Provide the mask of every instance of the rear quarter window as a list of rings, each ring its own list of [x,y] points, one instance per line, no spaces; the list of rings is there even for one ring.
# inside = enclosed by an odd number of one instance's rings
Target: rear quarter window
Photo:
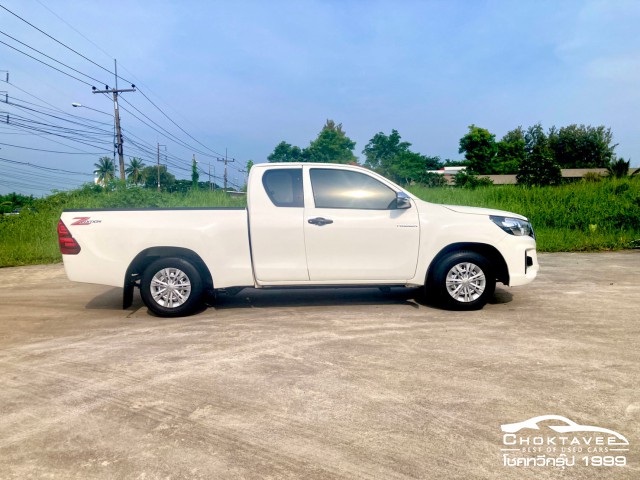
[[[262,178],[262,183],[269,198],[274,205],[278,207],[303,207],[304,203],[302,173],[302,169],[299,168],[295,169],[275,169],[266,171]]]

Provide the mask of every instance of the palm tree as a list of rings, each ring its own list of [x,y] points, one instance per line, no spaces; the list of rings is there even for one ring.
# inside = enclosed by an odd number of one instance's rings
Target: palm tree
[[[135,157],[131,158],[128,166],[126,167],[125,172],[127,174],[127,178],[132,181],[133,184],[144,183],[145,179],[144,180],[143,170],[145,166],[142,159]]]
[[[110,157],[104,157],[100,158],[98,162],[93,165],[97,168],[93,171],[98,177],[98,182],[104,186],[115,178],[115,165],[113,161]]]
[[[610,177],[621,178],[626,177],[628,174],[630,166],[630,161],[626,161],[622,158],[615,160],[612,159],[607,166],[607,170]]]

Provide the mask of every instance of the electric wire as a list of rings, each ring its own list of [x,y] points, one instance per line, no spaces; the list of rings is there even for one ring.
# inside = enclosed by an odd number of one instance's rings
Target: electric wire
[[[53,66],[23,51],[16,48],[1,40],[0,39],[0,43],[5,45],[17,51],[22,54],[39,62],[65,75],[87,85],[92,87],[95,86],[83,80]]]
[[[29,45],[2,31],[0,31],[0,34],[4,35],[9,38],[22,45],[59,64],[64,66],[69,69],[92,80],[93,80],[99,84],[101,83],[103,84],[105,83],[68,65],[52,57]]]
[[[203,144],[191,135],[186,131],[172,119],[157,105],[138,87],[138,92],[145,98],[157,109],[170,121],[184,133],[197,143],[208,150],[212,152],[219,157],[223,155],[215,151]]]
[[[102,66],[45,32],[14,12],[1,5],[0,7],[66,48],[107,72],[114,75],[114,73]],[[190,134],[176,122],[142,91],[138,90],[143,96],[148,101],[172,123],[191,139],[203,147],[216,155],[222,156],[222,155],[204,144]],[[201,155],[208,156],[212,156],[189,145],[188,144],[169,132],[147,116],[129,102],[123,99],[128,104],[146,118],[160,128],[176,142],[183,147],[192,149]],[[3,32],[0,32],[17,42],[86,77],[97,82],[103,83],[99,80],[57,60]],[[17,51],[26,55],[33,59],[62,73],[86,84],[91,85],[82,80],[40,60],[10,45],[0,41],[2,43]],[[116,77],[131,83],[123,77],[116,75]],[[48,10],[59,18],[51,9],[47,8]],[[142,121],[140,118],[134,115],[138,120]]]
[[[0,4],[0,7],[16,17],[22,21],[54,41],[76,54],[98,67],[112,75],[116,75],[110,71],[106,68],[100,65],[89,58],[70,47],[39,28],[22,17]]]
[[[29,162],[25,162],[13,160],[2,157],[0,157],[0,161],[13,164],[20,165],[28,166],[34,168],[45,170],[53,172],[61,172],[71,174],[80,175],[84,175],[93,176],[85,172],[80,172],[50,167],[34,164]]]
[[[101,130],[105,133],[87,131],[40,122],[12,115],[13,119],[10,126],[31,130],[27,132],[10,132],[14,134],[24,133],[36,135],[54,142],[47,135],[57,136],[100,149],[100,147],[81,140],[73,135],[92,136],[91,141],[106,144],[110,143],[94,137],[97,135],[111,135],[112,133]],[[141,122],[158,133],[168,135],[172,141],[183,147],[194,151],[200,155],[212,158],[219,159],[185,142],[167,130],[126,100],[122,100],[151,122],[160,128],[163,132],[159,131],[124,107],[122,108]],[[115,75],[114,73],[40,29],[22,17],[0,4],[0,7],[13,15],[41,33],[108,73]],[[183,128],[142,91],[138,90],[159,112],[188,137],[207,150],[221,157],[222,155],[201,142]],[[104,83],[99,80],[78,70],[7,34],[0,31],[0,33],[24,46],[81,75],[99,83]],[[31,55],[5,42],[0,41],[4,45],[65,75],[89,86],[94,86],[87,82]],[[6,102],[15,107],[31,110],[31,116],[36,116],[36,112],[66,122],[91,129],[89,125],[77,122],[35,109],[30,109],[22,105]],[[105,123],[70,114],[11,83],[16,88],[39,100],[66,115],[87,121],[109,125]],[[186,171],[191,170],[181,166],[178,162],[188,164],[187,161],[174,157],[177,160],[169,162],[173,167]],[[43,151],[51,153],[64,153],[68,154],[77,152],[61,152],[49,150],[15,146],[15,147]],[[151,155],[152,152],[132,142],[142,152]],[[228,166],[234,169],[239,170],[233,163],[229,161]],[[126,78],[116,74],[117,78],[130,83]],[[208,174],[200,167],[196,167],[201,173]],[[48,10],[60,19],[52,10],[43,5]],[[96,154],[95,152],[86,152],[79,153]],[[42,108],[47,108],[40,105],[32,104]],[[22,101],[22,103],[31,104],[31,102]],[[228,184],[235,184],[227,179]],[[66,146],[63,142],[55,142]]]
[[[23,99],[18,98],[14,96],[8,97],[15,102],[16,101],[30,105],[42,108],[42,109],[54,111],[74,118],[80,119],[91,122],[107,126],[111,126],[113,122],[104,122],[77,115],[72,114],[64,111],[60,109],[55,109],[43,106],[36,103],[27,101]]]
[[[61,154],[78,155],[82,155],[87,153],[85,152],[72,152],[56,151],[44,149],[29,147],[21,146],[5,143],[0,142],[0,145],[8,146],[16,148],[24,149],[43,152],[50,153]],[[93,152],[89,153],[95,155],[99,155],[99,153]]]
[[[90,125],[61,117],[50,113],[45,112],[22,105],[17,104],[12,102],[0,102],[25,110],[37,112],[42,115],[44,115],[66,122],[77,125],[83,126],[89,128],[93,128],[99,132],[105,132],[110,135],[112,135],[112,132],[100,128],[96,126]]]

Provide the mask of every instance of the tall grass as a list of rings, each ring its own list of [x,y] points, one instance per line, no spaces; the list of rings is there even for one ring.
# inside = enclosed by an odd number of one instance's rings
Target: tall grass
[[[630,248],[640,237],[640,178],[612,180],[594,183],[577,183],[554,187],[525,188],[517,186],[503,186],[483,187],[474,190],[448,187],[432,188],[416,187],[411,189],[414,194],[428,202],[486,207],[519,213],[531,219],[536,232],[539,251],[591,251]],[[0,266],[10,266],[59,262],[60,258],[57,244],[56,225],[62,211],[66,209],[173,207],[243,207],[246,199],[232,197],[220,191],[192,191],[186,194],[164,193],[138,188],[121,189],[110,192],[97,191],[94,187],[89,186],[72,192],[58,193],[34,202],[35,211],[27,211],[16,216],[0,216]]]
[[[580,182],[554,187],[524,187],[512,185],[484,187],[473,190],[453,188],[413,188],[412,192],[424,200],[436,203],[477,206],[504,210],[525,215],[531,220],[537,235],[539,251],[585,251],[630,248],[635,240],[640,239],[640,178],[629,179],[611,179],[595,183],[584,183]]]
[[[27,211],[16,216],[0,216],[0,267],[60,262],[61,258],[58,248],[56,228],[58,219],[64,209],[133,208],[209,207],[244,207],[246,202],[244,197],[234,198],[221,191],[191,191],[185,194],[167,193],[137,188],[121,189],[110,192],[97,191],[91,185],[82,189],[70,192],[57,193],[46,198],[37,200],[34,204],[34,211]]]

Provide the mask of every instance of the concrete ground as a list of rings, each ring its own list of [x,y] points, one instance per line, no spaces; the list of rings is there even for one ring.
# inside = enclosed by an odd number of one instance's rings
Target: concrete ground
[[[275,479],[531,478],[640,479],[640,251],[613,253],[540,255],[541,273],[533,284],[512,289],[499,286],[493,303],[478,312],[451,312],[415,303],[408,289],[386,293],[373,289],[305,291],[244,291],[197,315],[179,320],[152,317],[137,297],[132,308],[122,311],[120,289],[67,282],[61,265],[0,269],[0,479],[109,479],[114,478]],[[579,423],[612,429],[629,439],[630,452],[603,455],[625,456],[626,467],[584,466],[583,453],[575,455],[576,467],[505,467],[501,425],[547,414],[561,415]]]

